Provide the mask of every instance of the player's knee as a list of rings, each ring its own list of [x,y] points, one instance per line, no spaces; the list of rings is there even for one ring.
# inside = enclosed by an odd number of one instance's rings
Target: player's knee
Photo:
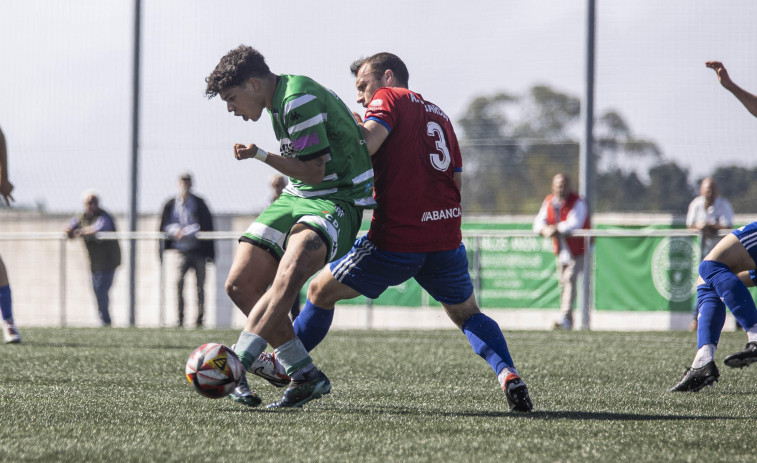
[[[262,292],[257,290],[253,285],[248,284],[246,285],[237,279],[230,278],[225,281],[225,289],[226,293],[229,297],[238,307],[244,311],[245,309],[249,310],[256,301],[262,296]]]
[[[477,304],[466,301],[465,303],[453,305],[442,304],[447,314],[451,321],[461,328],[469,318],[480,313],[481,313]]]
[[[720,262],[711,260],[705,260],[700,263],[699,268],[699,274],[702,279],[708,284],[712,284],[712,279],[717,275],[724,272],[730,272],[728,266]]]
[[[308,287],[307,293],[307,297],[312,303],[321,308],[332,307],[333,303],[331,302],[326,289],[326,285],[320,275],[312,280]]]
[[[340,282],[334,278],[330,270],[324,268],[311,282],[308,288],[308,299],[317,306],[326,309],[331,309],[340,301],[347,299],[351,299],[360,295],[361,293],[347,285]]]

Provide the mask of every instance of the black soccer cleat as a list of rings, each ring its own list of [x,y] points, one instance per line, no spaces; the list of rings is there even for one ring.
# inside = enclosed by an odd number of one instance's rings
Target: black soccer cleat
[[[256,407],[262,404],[262,399],[256,394],[250,390],[248,383],[244,374],[243,374],[235,388],[229,396],[234,401],[250,407]]]
[[[322,371],[316,370],[307,373],[303,381],[292,380],[289,386],[285,391],[281,400],[267,405],[266,408],[294,408],[299,407],[312,400],[317,399],[326,394],[330,393],[331,389],[330,381]]]
[[[749,342],[743,351],[727,356],[724,360],[725,365],[732,368],[740,368],[747,367],[751,364],[757,361],[757,342]]]
[[[669,390],[669,392],[696,392],[707,386],[711,386],[718,381],[719,373],[714,361],[711,361],[699,368],[687,368],[685,374],[678,384]]]
[[[532,401],[530,398],[526,384],[516,374],[510,373],[507,377],[503,388],[511,411],[522,412],[531,412],[533,407]]]

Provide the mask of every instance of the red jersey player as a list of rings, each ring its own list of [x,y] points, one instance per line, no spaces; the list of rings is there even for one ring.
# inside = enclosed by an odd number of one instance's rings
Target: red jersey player
[[[525,412],[533,410],[527,388],[515,368],[502,332],[497,323],[480,311],[474,296],[465,247],[461,240],[461,214],[460,193],[462,163],[459,146],[449,118],[440,108],[407,89],[408,72],[403,62],[396,55],[380,53],[353,64],[359,103],[367,108],[363,130],[374,167],[374,195],[378,206],[374,211],[369,234],[356,241],[352,249],[342,258],[329,264],[310,284],[306,304],[294,323],[295,333],[309,351],[327,335],[336,302],[361,295],[376,299],[387,288],[413,278],[433,297],[440,302],[451,319],[466,334],[474,351],[487,361],[497,375],[511,410]]]
[[[372,156],[374,171],[374,194],[378,207],[374,212],[367,238],[381,250],[398,252],[425,252],[444,251],[459,248],[461,241],[461,200],[460,191],[454,174],[462,172],[462,159],[456,136],[449,117],[435,105],[424,100],[422,96],[404,88],[384,88],[377,89],[368,105],[365,116],[366,124],[376,122],[387,131],[388,136]]]

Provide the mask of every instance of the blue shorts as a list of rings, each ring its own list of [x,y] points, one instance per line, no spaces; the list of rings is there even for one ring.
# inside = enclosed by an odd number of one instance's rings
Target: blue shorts
[[[752,223],[737,229],[732,232],[739,240],[749,253],[757,266],[757,222],[752,222]]]
[[[357,240],[350,251],[340,259],[330,264],[332,275],[339,281],[369,298],[374,299],[381,295],[389,286],[394,286],[413,278],[436,300],[447,305],[459,304],[467,300],[474,291],[469,272],[467,255],[463,243],[455,250],[432,252],[404,253],[383,251],[377,248],[365,235]]]

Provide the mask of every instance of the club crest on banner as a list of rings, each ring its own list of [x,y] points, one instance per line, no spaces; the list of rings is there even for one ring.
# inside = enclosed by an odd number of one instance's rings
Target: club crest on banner
[[[651,272],[654,285],[659,294],[671,302],[679,302],[686,301],[692,296],[698,276],[699,252],[696,240],[683,237],[666,237],[660,241],[654,251],[651,262]]]

